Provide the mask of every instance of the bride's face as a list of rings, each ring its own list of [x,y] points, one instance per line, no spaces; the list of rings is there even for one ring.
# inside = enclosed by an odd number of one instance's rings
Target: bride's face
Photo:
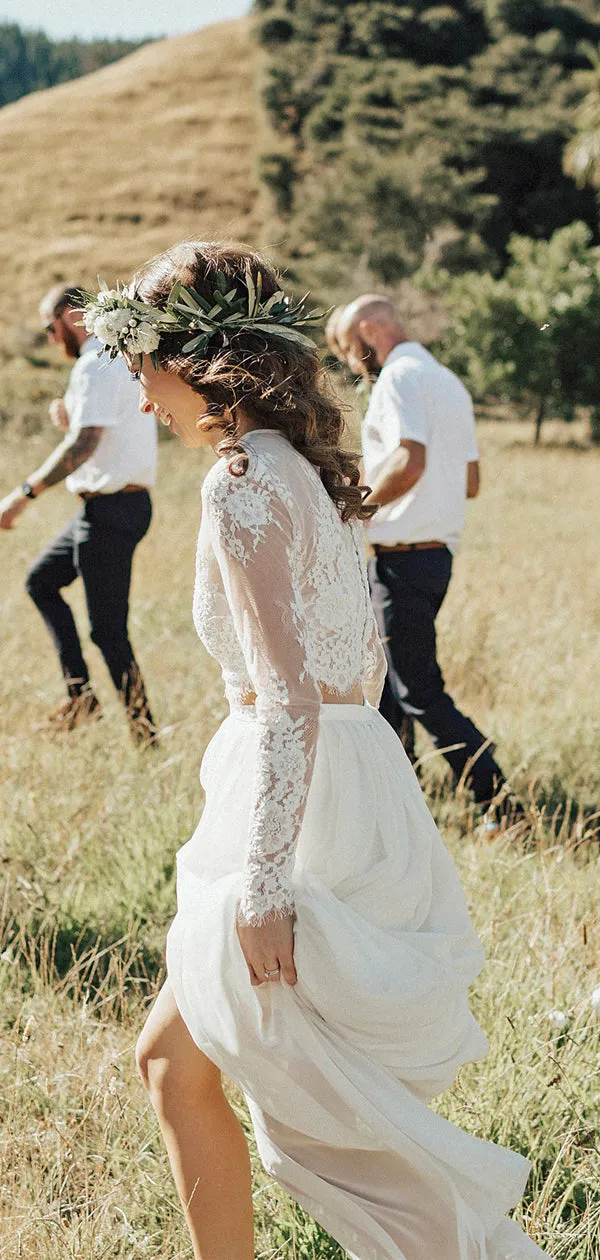
[[[186,447],[195,448],[216,444],[222,436],[220,429],[212,428],[207,432],[198,422],[206,415],[206,400],[176,374],[154,367],[149,356],[144,354],[140,368],[139,361],[128,363],[134,377],[140,381],[140,409],[145,415],[153,412],[160,421],[179,437]]]

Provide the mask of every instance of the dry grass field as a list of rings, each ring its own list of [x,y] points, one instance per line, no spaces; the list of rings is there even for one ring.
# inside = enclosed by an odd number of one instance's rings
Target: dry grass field
[[[160,753],[140,757],[131,746],[102,661],[91,645],[87,653],[107,712],[103,722],[61,742],[36,733],[33,726],[61,694],[57,668],[44,627],[22,589],[25,568],[41,544],[66,517],[71,503],[60,488],[32,507],[14,532],[1,538],[3,583],[0,701],[2,727],[0,851],[5,892],[0,950],[0,1100],[4,1129],[0,1154],[1,1260],[115,1257],[192,1260],[156,1127],[132,1063],[136,1032],[162,974],[162,942],[174,908],[173,855],[192,830],[202,805],[198,768],[203,749],[225,710],[217,671],[196,640],[189,613],[203,456],[163,443],[155,521],[137,556],[132,619],[133,636],[164,731]],[[487,1061],[463,1072],[456,1086],[439,1104],[445,1113],[478,1135],[495,1137],[531,1154],[535,1167],[522,1216],[533,1236],[560,1260],[598,1260],[600,1253],[599,1103],[600,1099],[600,1010],[594,1012],[590,995],[600,982],[598,805],[600,801],[598,686],[599,579],[596,558],[597,454],[554,442],[534,453],[519,425],[482,425],[485,483],[481,498],[470,505],[467,533],[441,620],[441,650],[450,688],[497,742],[499,756],[530,808],[530,845],[483,842],[465,799],[451,795],[435,760],[426,762],[428,791],[445,836],[456,858],[490,959],[472,997],[492,1044]],[[257,1257],[268,1260],[342,1260],[337,1248],[256,1168]],[[12,485],[47,448],[49,437],[5,441],[5,476]],[[85,629],[81,592],[72,590],[73,602]]]

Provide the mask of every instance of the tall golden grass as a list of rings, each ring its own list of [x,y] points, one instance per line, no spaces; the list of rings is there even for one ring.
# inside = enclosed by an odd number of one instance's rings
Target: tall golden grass
[[[7,1260],[192,1257],[158,1132],[134,1069],[133,1046],[144,1012],[162,977],[164,935],[174,908],[173,854],[191,833],[203,804],[197,774],[202,751],[225,710],[218,672],[196,639],[190,615],[194,547],[206,457],[164,443],[154,523],[136,558],[131,631],[164,734],[159,754],[140,756],[128,743],[125,724],[98,652],[85,647],[107,714],[100,724],[61,741],[34,732],[35,724],[62,694],[57,666],[46,630],[22,589],[26,565],[73,507],[65,491],[56,490],[31,506],[13,533],[0,537],[3,581],[1,664],[0,851],[4,889],[0,945],[0,1099],[4,1140],[0,1150],[0,1255]],[[594,1013],[590,994],[600,982],[598,804],[600,797],[598,683],[597,455],[550,439],[548,447],[533,453],[520,425],[482,425],[484,483],[481,498],[470,505],[466,535],[440,625],[440,651],[450,690],[498,744],[498,755],[530,809],[530,841],[524,847],[505,839],[490,845],[482,838],[465,796],[452,794],[437,760],[421,745],[431,803],[456,860],[490,960],[473,993],[474,1007],[492,1041],[488,1059],[466,1070],[440,1105],[445,1114],[478,1135],[497,1139],[531,1155],[535,1169],[519,1215],[537,1241],[561,1260],[593,1260],[600,1255],[600,1205],[597,1122],[600,1060],[600,1012]],[[341,1251],[263,1175],[254,1157],[258,1256],[265,1260],[341,1260]],[[43,454],[51,438],[8,438],[4,447],[6,483],[17,482]],[[86,634],[81,590],[70,594]]]

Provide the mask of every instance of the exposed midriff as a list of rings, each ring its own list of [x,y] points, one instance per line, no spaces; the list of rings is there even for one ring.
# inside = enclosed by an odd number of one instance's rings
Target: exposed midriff
[[[321,690],[322,700],[324,704],[346,704],[363,705],[364,699],[361,685],[357,684],[351,691],[343,695],[330,691],[322,685]],[[245,706],[254,705],[256,698],[256,693],[247,693],[242,702]]]

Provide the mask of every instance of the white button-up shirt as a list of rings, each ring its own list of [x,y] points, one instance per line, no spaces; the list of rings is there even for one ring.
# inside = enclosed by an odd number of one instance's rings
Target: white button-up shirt
[[[82,345],[79,356],[72,370],[65,398],[70,434],[77,435],[82,428],[100,426],[103,431],[96,449],[66,480],[67,489],[74,493],[86,492],[114,493],[129,484],[151,487],[156,481],[157,451],[156,421],[154,415],[142,415],[139,409],[139,387],[132,378],[122,355],[111,361],[106,354],[99,358],[100,342],[90,337]]]
[[[438,540],[446,544],[453,553],[457,548],[464,524],[467,482],[467,464],[479,458],[471,397],[459,379],[439,362],[418,342],[405,342],[395,347],[388,356],[373,389],[362,429],[363,458],[366,484],[372,484],[384,461],[399,447],[402,440],[411,439],[427,447],[425,471],[412,489],[398,499],[380,508],[370,522],[368,533],[370,541],[387,545]]]

